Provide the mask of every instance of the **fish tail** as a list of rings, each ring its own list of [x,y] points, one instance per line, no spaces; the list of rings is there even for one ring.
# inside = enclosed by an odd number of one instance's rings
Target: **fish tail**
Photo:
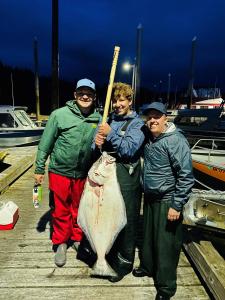
[[[100,260],[98,259],[92,269],[91,274],[91,275],[106,276],[116,276],[116,274],[115,272],[110,266],[105,259]]]

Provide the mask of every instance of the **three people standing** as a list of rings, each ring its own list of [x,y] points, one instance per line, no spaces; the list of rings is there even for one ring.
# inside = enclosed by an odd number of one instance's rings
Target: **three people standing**
[[[116,157],[117,177],[125,203],[127,216],[127,224],[117,238],[107,258],[117,275],[108,279],[112,282],[118,282],[127,274],[131,272],[133,268],[137,227],[142,193],[140,183],[141,168],[140,159],[143,144],[144,150],[143,187],[144,191],[144,234],[143,243],[140,253],[140,267],[133,270],[133,275],[137,277],[148,276],[153,277],[157,293],[156,299],[169,299],[176,293],[176,273],[182,242],[182,210],[184,205],[188,200],[194,182],[190,149],[187,140],[174,124],[167,122],[166,108],[162,103],[156,102],[151,103],[144,111],[147,118],[147,134],[143,121],[132,108],[132,101],[133,91],[129,85],[122,83],[115,83],[113,87],[112,96],[113,113],[109,117],[108,122],[99,126],[95,139],[96,146]],[[50,116],[38,148],[35,173],[36,182],[42,184],[44,177],[46,160],[50,155],[49,172],[49,186],[53,202],[52,218],[53,224],[52,242],[56,252],[55,259],[56,266],[63,266],[66,262],[66,253],[67,245],[70,240],[77,246],[82,238],[82,232],[76,222],[78,207],[87,174],[92,162],[91,145],[96,128],[101,116],[94,111],[95,93],[95,84],[86,78],[78,81],[74,95],[76,99],[67,102],[66,106],[54,111]]]

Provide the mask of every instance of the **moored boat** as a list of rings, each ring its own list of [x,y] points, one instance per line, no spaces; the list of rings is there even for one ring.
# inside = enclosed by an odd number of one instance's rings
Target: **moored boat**
[[[225,139],[225,115],[223,105],[219,108],[207,109],[199,108],[201,109],[182,109],[178,110],[177,115],[174,120],[177,127],[183,130],[190,144],[193,145],[200,139],[208,138],[212,138]]]
[[[201,139],[191,148],[192,155],[194,174],[197,180],[205,185],[212,189],[225,190],[225,140],[219,139]],[[221,145],[224,144],[224,146]]]
[[[44,129],[44,127],[38,127],[29,117],[26,112],[27,108],[20,106],[7,106],[9,105],[2,106],[1,104],[0,109],[0,147],[6,147],[23,146],[34,145],[38,143],[40,139]]]

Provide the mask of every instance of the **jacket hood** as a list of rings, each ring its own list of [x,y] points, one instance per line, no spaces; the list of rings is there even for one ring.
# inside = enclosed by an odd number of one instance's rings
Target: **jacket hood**
[[[156,140],[161,139],[168,136],[175,135],[175,134],[182,133],[182,131],[175,126],[174,123],[170,122],[168,122],[167,125],[166,131],[160,134],[156,139]]]
[[[66,106],[75,114],[82,119],[87,119],[91,121],[96,121],[100,119],[101,117],[101,115],[97,112],[95,110],[86,117],[82,114],[78,106],[74,100],[70,100],[66,102]]]

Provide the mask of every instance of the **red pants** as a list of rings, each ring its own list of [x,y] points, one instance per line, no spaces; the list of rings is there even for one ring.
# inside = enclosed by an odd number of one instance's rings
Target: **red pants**
[[[52,212],[52,224],[53,228],[52,241],[53,245],[65,243],[70,239],[76,241],[81,241],[83,234],[77,223],[77,217],[78,211],[81,195],[83,191],[85,182],[86,179],[75,179],[49,172],[49,189],[53,192],[54,196],[54,208]]]

